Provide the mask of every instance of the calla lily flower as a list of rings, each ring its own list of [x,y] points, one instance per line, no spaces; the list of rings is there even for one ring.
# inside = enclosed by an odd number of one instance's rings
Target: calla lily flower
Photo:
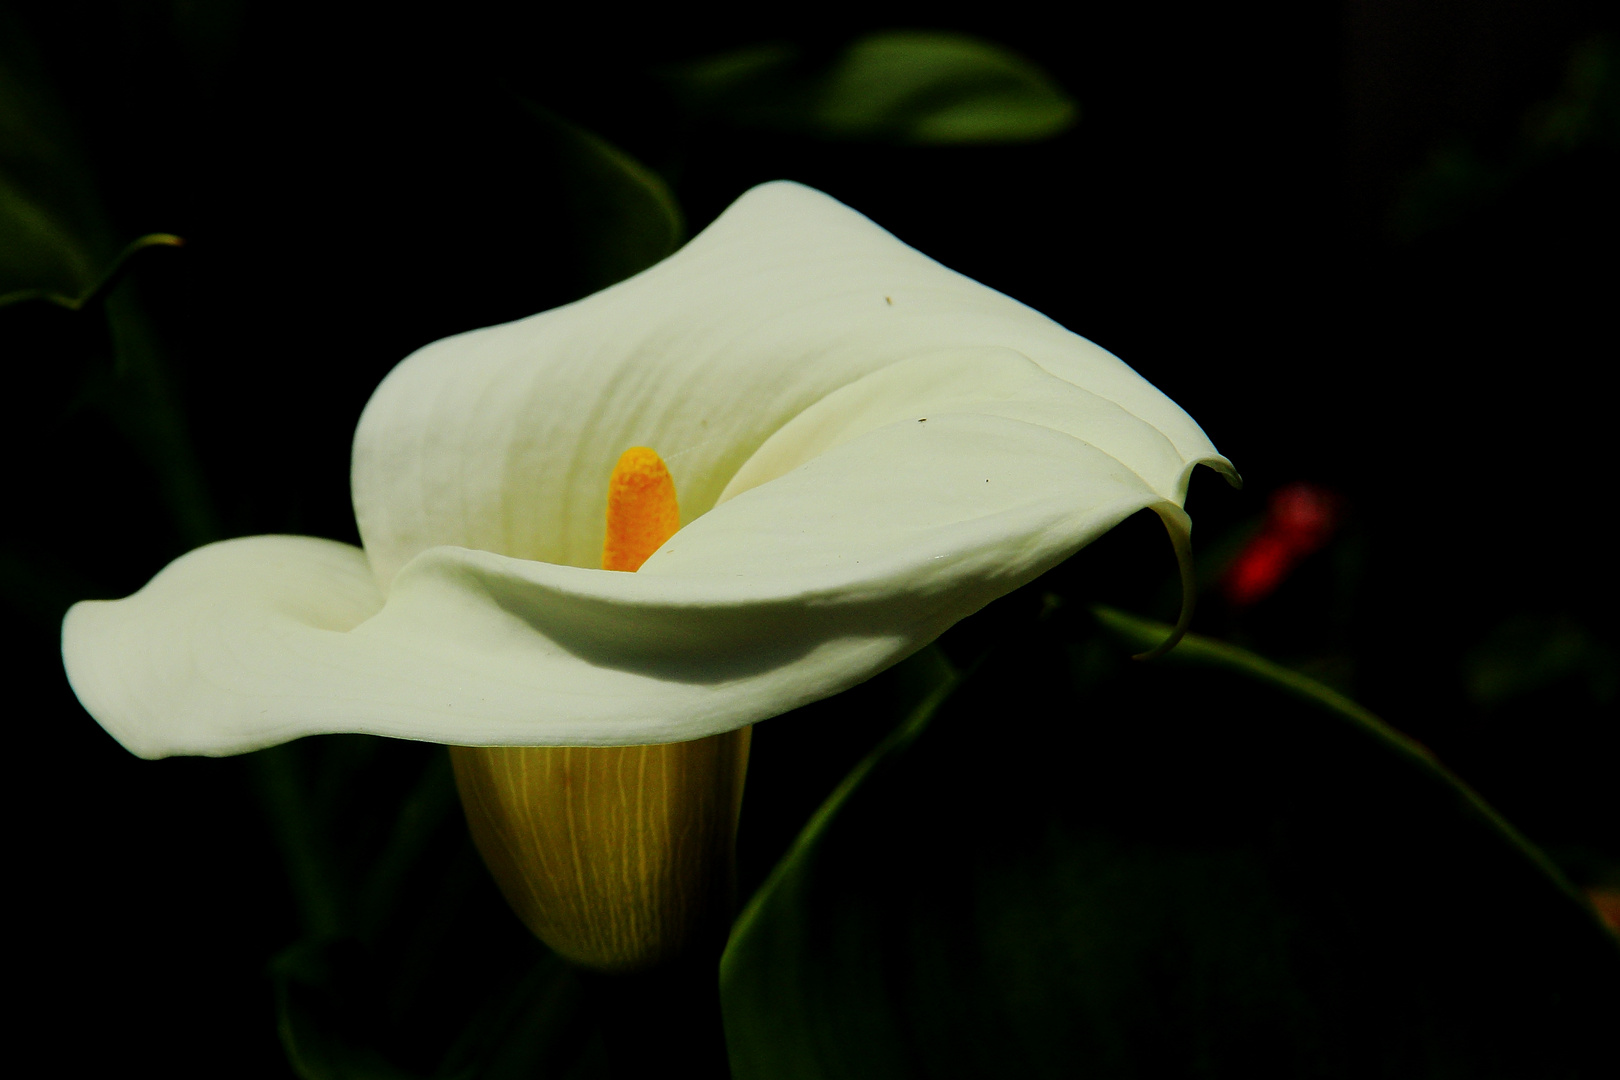
[[[129,599],[77,603],[63,622],[63,654],[71,685],[90,714],[137,756],[237,754],[319,732],[357,732],[470,746],[604,746],[678,742],[730,731],[842,690],[897,662],[985,603],[1039,576],[1139,509],[1157,511],[1184,557],[1189,524],[1182,507],[1195,464],[1236,476],[1190,416],[1112,355],[1020,303],[941,266],[829,197],[790,182],[755,187],[676,254],[639,275],[569,306],[430,344],[403,361],[376,389],[354,438],[351,487],[363,548],[301,536],[260,536],[215,543],[180,557]],[[622,450],[652,446],[667,460],[684,525],[633,574],[600,570],[608,476]]]

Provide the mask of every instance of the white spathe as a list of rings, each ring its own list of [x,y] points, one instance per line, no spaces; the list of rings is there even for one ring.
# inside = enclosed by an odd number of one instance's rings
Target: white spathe
[[[615,745],[688,740],[746,725],[847,688],[907,656],[953,623],[1058,563],[1137,510],[1156,509],[1184,547],[1187,477],[1199,462],[1235,476],[1191,417],[1111,354],[1017,302],[939,265],[829,197],[790,182],[755,187],[675,255],[635,277],[567,307],[437,342],[408,357],[380,384],[355,432],[351,486],[364,549],[312,538],[266,535],[211,544],[176,560],[131,598],[77,603],[63,622],[67,675],[85,708],[130,751],[145,757],[236,754],[318,732],[361,732],[463,745]],[[622,450],[637,444],[659,450],[675,478],[685,526],[634,574],[599,570],[608,476]]]

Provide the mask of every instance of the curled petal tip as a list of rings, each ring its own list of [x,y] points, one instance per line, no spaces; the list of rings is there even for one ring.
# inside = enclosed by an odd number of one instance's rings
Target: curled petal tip
[[[1160,515],[1170,537],[1177,560],[1182,592],[1182,603],[1177,621],[1168,637],[1153,649],[1134,655],[1133,660],[1148,661],[1164,655],[1174,648],[1188,632],[1196,605],[1197,584],[1190,543],[1190,519],[1183,509],[1171,503],[1164,503],[1152,508]]]

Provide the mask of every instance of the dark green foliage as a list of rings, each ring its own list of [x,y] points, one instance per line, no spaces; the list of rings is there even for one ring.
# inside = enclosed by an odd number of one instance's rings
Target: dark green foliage
[[[836,796],[739,922],[723,964],[723,997],[734,1070],[739,1079],[839,1077],[1501,1077],[1606,1075],[1613,1017],[1620,1014],[1620,948],[1556,872],[1419,748],[1322,686],[1230,648],[1193,637],[1158,663],[1128,661],[1165,629],[1105,610],[1064,628],[1031,622],[992,653],[934,712],[922,712],[869,760],[865,777]]]
[[[30,37],[10,12],[0,7],[0,304],[26,289],[75,298],[88,291],[98,279],[105,263],[117,251],[80,148]]]
[[[555,208],[564,239],[559,261],[574,268],[585,293],[594,292],[647,268],[675,251],[685,239],[683,217],[674,197],[659,176],[601,138],[533,103],[525,104],[542,135],[545,177],[562,195]]]
[[[595,1077],[605,1075],[600,1031],[579,976],[537,943],[507,910],[468,840],[445,751],[438,747],[353,736],[315,739],[254,755],[256,773],[308,932],[271,962],[281,1039],[293,1070],[305,1080],[449,1080],[455,1078]]]
[[[1057,136],[1076,122],[1079,106],[1038,65],[1006,48],[969,35],[926,31],[888,31],[869,34],[823,55],[804,55],[788,44],[756,45],[670,68],[664,75],[695,113],[739,126],[772,129],[826,138],[918,145],[962,145],[1028,142]]]

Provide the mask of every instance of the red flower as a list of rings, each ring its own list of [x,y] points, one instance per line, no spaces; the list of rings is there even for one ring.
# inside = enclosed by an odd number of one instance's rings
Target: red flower
[[[1306,482],[1296,482],[1278,489],[1270,496],[1265,524],[1234,559],[1224,574],[1222,586],[1228,602],[1235,607],[1249,606],[1272,593],[1305,557],[1321,549],[1332,537],[1342,520],[1343,498],[1331,489]]]

